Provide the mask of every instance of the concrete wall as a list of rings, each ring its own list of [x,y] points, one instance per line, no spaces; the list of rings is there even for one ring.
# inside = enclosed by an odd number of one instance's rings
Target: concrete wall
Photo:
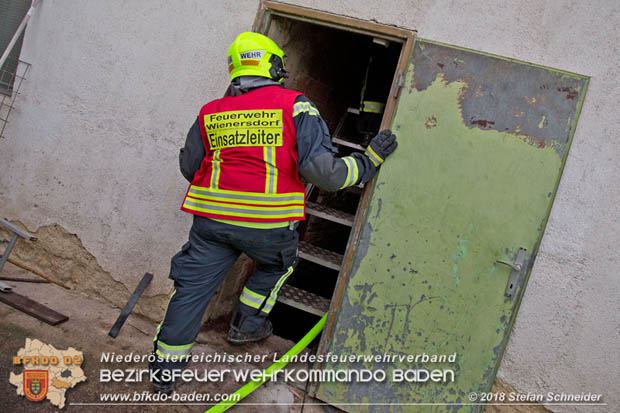
[[[186,185],[177,168],[177,151],[202,102],[220,96],[226,87],[225,52],[234,35],[251,27],[258,5],[258,0],[206,2],[185,0],[180,2],[145,0],[121,1],[45,0],[28,27],[21,57],[33,65],[0,147],[0,213],[6,218],[22,222],[30,230],[55,224],[76,235],[109,277],[132,289],[141,273],[151,269],[158,278],[148,294],[159,297],[170,289],[166,277],[169,259],[184,241],[192,219],[178,210]],[[592,79],[558,193],[535,267],[499,375],[520,391],[602,392],[609,406],[596,411],[616,411],[620,406],[620,277],[620,208],[620,139],[619,84],[620,4],[615,0],[587,2],[573,0],[539,1],[463,1],[439,0],[403,1],[303,0],[297,4],[341,14],[416,29],[422,37],[589,75]],[[554,407],[555,411],[581,411],[577,407]]]

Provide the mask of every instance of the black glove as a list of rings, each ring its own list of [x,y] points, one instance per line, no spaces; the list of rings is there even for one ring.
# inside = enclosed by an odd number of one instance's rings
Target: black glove
[[[396,136],[388,129],[379,132],[370,142],[365,152],[365,154],[371,161],[375,167],[380,166],[384,161],[397,147]]]

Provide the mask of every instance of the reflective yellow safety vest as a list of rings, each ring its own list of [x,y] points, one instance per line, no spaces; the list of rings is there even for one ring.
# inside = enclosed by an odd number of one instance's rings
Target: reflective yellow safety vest
[[[295,100],[301,93],[275,86],[259,88],[239,96],[218,99],[204,105],[199,114],[199,123],[206,154],[188,189],[181,210],[194,214],[216,219],[252,222],[282,222],[305,219],[304,196],[304,186],[300,181],[297,166],[296,136],[292,113]]]

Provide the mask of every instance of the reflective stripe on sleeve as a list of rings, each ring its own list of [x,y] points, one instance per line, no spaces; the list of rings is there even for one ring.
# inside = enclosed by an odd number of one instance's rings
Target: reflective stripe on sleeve
[[[299,102],[294,104],[293,109],[293,117],[294,117],[302,113],[308,113],[308,115],[315,116],[319,116],[319,113],[317,109],[312,105],[308,102]]]
[[[348,187],[355,184],[357,181],[359,176],[359,172],[357,162],[354,157],[348,156],[341,158],[345,163],[347,167],[347,175],[345,181],[340,189]]]

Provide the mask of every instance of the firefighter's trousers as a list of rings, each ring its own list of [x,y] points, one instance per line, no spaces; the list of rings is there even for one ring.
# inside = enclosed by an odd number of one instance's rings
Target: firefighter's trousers
[[[195,215],[189,236],[189,240],[172,259],[171,265],[170,278],[174,280],[174,288],[163,321],[159,326],[154,341],[155,352],[163,357],[188,355],[199,331],[203,315],[209,301],[223,280],[228,270],[239,256],[243,252],[256,262],[256,269],[245,285],[235,312],[236,316],[233,321],[236,327],[243,332],[252,332],[259,328],[275,304],[279,291],[293,271],[297,263],[298,232],[288,227],[272,229],[258,229],[242,227],[219,222]]]

